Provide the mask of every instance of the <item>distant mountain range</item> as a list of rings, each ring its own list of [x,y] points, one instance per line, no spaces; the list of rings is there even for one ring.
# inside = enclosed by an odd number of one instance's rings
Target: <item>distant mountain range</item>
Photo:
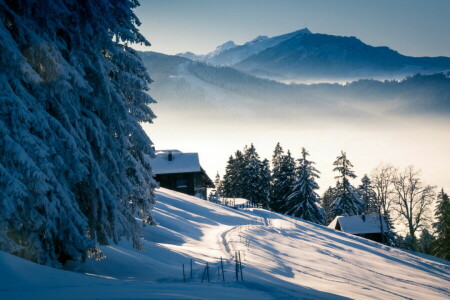
[[[346,85],[332,84],[286,84],[250,75],[230,67],[216,66],[188,59],[184,57],[168,55],[152,52],[141,52],[140,55],[154,82],[151,86],[151,95],[160,102],[159,111],[164,108],[203,111],[211,110],[222,115],[229,113],[269,114],[283,116],[291,114],[302,115],[326,114],[365,117],[376,114],[406,114],[427,113],[448,115],[450,111],[450,79],[446,74],[422,75],[417,75],[398,81],[359,80]],[[373,104],[380,108],[373,110]]]
[[[354,37],[346,37],[321,34],[314,34],[306,28],[294,32],[274,37],[260,36],[242,45],[237,45],[231,41],[217,47],[214,51],[204,55],[198,55],[191,53],[182,53],[177,55],[190,59],[214,65],[225,66],[230,66],[245,73],[261,77],[279,80],[321,80],[326,79],[330,80],[370,78],[393,78],[420,73],[428,74],[450,70],[450,57],[412,57],[403,55],[387,47],[374,47],[366,44]]]

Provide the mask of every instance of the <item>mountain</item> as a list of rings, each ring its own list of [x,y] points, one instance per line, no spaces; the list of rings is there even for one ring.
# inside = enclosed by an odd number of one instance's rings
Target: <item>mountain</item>
[[[234,45],[228,49],[218,49],[206,55],[200,57],[188,52],[182,55],[187,58],[216,65],[230,66],[246,73],[261,77],[278,80],[293,81],[319,81],[354,80],[366,78],[379,78],[384,79],[404,77],[418,73],[427,73],[442,72],[450,69],[450,57],[411,57],[403,55],[387,47],[374,47],[366,44],[354,37],[347,37],[322,34],[313,34],[306,28],[294,32],[274,37],[260,36],[251,41],[239,46]]]
[[[85,263],[66,266],[66,271],[54,269],[29,262],[0,251],[0,284],[0,298],[5,299],[183,299],[396,299],[446,299],[450,296],[449,277],[450,264],[446,261],[426,255],[404,251],[325,227],[261,209],[236,209],[165,189],[155,190],[157,205],[153,212],[159,226],[144,226],[141,238],[143,246],[141,251],[132,248],[131,242],[124,240],[113,246],[100,246],[106,257],[102,260],[88,259]],[[242,270],[236,282],[236,253],[241,256]],[[183,264],[185,269],[184,277],[187,282],[183,283]]]
[[[259,36],[252,40],[242,45],[236,45],[230,41],[216,48],[214,51],[202,56],[197,56],[195,57],[188,53],[180,54],[180,56],[216,65],[231,66],[249,57],[289,39],[297,36],[306,35],[312,33],[306,28],[294,32],[270,38],[266,36]]]
[[[208,62],[211,59],[219,55],[223,52],[227,50],[231,49],[237,46],[233,41],[229,41],[221,45],[217,46],[215,50],[205,55],[198,55],[191,52],[186,52],[177,54],[177,56],[179,56],[187,58],[192,60]]]
[[[373,47],[365,44],[355,37],[345,37],[321,34],[298,35],[272,47],[264,50],[241,61],[233,66],[237,69],[255,75],[273,78],[287,79],[308,78],[369,78],[375,76],[403,76],[416,73],[431,73],[450,69],[450,58],[442,57],[433,58],[429,57],[408,57],[386,47]]]
[[[169,109],[180,108],[198,111],[211,111],[215,114],[223,116],[227,113],[234,114],[243,114],[280,116],[286,118],[292,115],[296,116],[317,115],[333,115],[337,117],[353,116],[363,118],[374,115],[374,105],[378,106],[386,114],[422,114],[427,113],[448,115],[450,111],[450,78],[444,74],[426,75],[417,75],[398,81],[359,80],[346,85],[332,84],[286,84],[253,76],[230,67],[215,66],[181,57],[152,52],[141,52],[140,56],[154,81],[152,85],[151,93],[160,103],[158,108],[160,112]]]

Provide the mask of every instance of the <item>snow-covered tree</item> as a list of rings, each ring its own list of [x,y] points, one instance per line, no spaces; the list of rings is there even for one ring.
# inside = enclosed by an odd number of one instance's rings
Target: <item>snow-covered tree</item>
[[[422,229],[419,240],[419,244],[418,251],[427,254],[431,254],[431,250],[432,250],[431,246],[433,243],[435,239],[433,235],[431,234],[427,228],[423,228],[425,229]]]
[[[226,167],[225,174],[221,183],[221,191],[223,197],[233,198],[240,197],[244,197],[244,188],[243,179],[245,162],[243,153],[239,150],[235,152],[235,156],[231,155],[227,163]]]
[[[432,254],[443,259],[450,260],[450,200],[448,194],[444,193],[444,190],[442,189],[438,196],[437,204],[435,210],[435,217],[436,221],[433,225],[434,229],[435,229],[436,239],[432,244]]]
[[[335,177],[338,181],[336,188],[336,194],[337,198],[332,202],[331,209],[334,216],[348,216],[361,214],[363,211],[363,203],[355,189],[350,183],[349,180],[351,178],[356,178],[356,176],[352,170],[353,166],[347,158],[346,153],[342,151],[340,157],[339,155],[334,163],[335,168],[332,170],[339,173],[339,175]]]
[[[259,179],[259,197],[261,206],[267,209],[270,207],[271,191],[271,174],[269,162],[266,158],[261,163],[261,167]]]
[[[295,161],[292,157],[289,150],[285,156],[283,149],[278,142],[275,148],[274,153],[272,159],[272,171],[271,194],[271,199],[270,206],[272,210],[277,212],[284,213],[287,196],[291,193],[292,189],[295,179]]]
[[[316,178],[319,178],[319,171],[314,166],[315,163],[307,159],[309,153],[302,147],[302,157],[298,161],[298,165],[296,175],[296,180],[292,192],[287,198],[286,206],[287,206],[286,214],[319,224],[325,224],[325,215],[323,209],[318,204],[320,200],[316,190],[320,188],[316,182]]]
[[[249,200],[253,203],[260,205],[264,207],[268,207],[270,194],[270,169],[267,175],[268,163],[267,161],[266,165],[262,162],[261,162],[258,154],[253,144],[251,144],[250,147],[245,146],[244,153],[243,184],[243,197]],[[267,188],[269,192],[265,192]]]
[[[83,260],[90,254],[98,254],[95,245],[116,242],[123,236],[131,238],[135,246],[139,248],[138,227],[133,214],[140,211],[144,220],[153,221],[148,211],[154,205],[153,180],[148,158],[153,155],[152,144],[138,122],[151,122],[155,115],[147,105],[155,101],[146,92],[150,80],[140,59],[127,43],[149,44],[137,29],[139,21],[132,11],[139,3],[134,0],[73,1],[67,0],[34,0],[4,1],[0,2],[0,227],[0,248],[41,263],[57,265],[68,260]]]
[[[361,184],[358,188],[358,193],[360,197],[364,204],[363,212],[367,214],[371,214],[378,213],[378,206],[376,200],[376,194],[372,185],[372,183],[369,177],[365,174],[362,178],[361,180]]]
[[[217,192],[218,196],[221,196],[222,194],[222,182],[219,174],[217,171],[214,183],[215,187],[215,191]]]
[[[324,210],[325,216],[325,223],[328,224],[333,220],[335,216],[333,214],[331,209],[331,205],[333,201],[337,198],[337,194],[336,190],[337,189],[330,186],[324,193],[322,197],[322,200],[321,205]]]

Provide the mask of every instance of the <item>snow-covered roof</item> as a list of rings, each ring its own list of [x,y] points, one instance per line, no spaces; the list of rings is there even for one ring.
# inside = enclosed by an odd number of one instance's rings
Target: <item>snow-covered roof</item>
[[[151,162],[153,173],[157,175],[160,174],[189,173],[194,172],[201,172],[201,166],[200,166],[198,153],[184,153],[178,150],[174,149],[175,150],[160,150],[156,151],[156,157],[151,159]],[[172,156],[172,160],[169,160],[170,153]]]
[[[381,233],[380,222],[380,218],[379,214],[369,214],[364,216],[363,215],[347,216],[338,216],[327,226],[330,228],[336,229],[338,222],[342,231],[347,233],[356,234],[360,234]],[[381,218],[384,231],[387,227],[385,222],[383,218]]]

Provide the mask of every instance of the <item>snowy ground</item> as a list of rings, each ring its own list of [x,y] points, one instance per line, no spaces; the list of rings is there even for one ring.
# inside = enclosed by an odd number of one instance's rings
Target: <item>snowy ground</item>
[[[236,210],[164,189],[159,189],[155,216],[160,225],[156,227],[145,227],[143,237],[145,250],[139,251],[132,249],[129,243],[124,241],[117,245],[102,248],[107,258],[101,261],[89,261],[82,265],[70,265],[66,268],[75,272],[40,266],[0,251],[0,299],[239,299],[338,299],[343,298],[370,299],[398,299],[402,298],[425,299],[450,299],[450,263],[424,255],[420,256],[392,248],[316,225],[258,209]],[[241,251],[244,281],[236,282],[234,258],[236,251]],[[210,267],[210,283],[200,281],[207,261]],[[224,264],[225,278],[223,282],[219,263],[222,256]],[[187,283],[183,283],[182,268],[184,263]],[[192,280],[190,274],[190,262],[192,258],[193,264]]]

